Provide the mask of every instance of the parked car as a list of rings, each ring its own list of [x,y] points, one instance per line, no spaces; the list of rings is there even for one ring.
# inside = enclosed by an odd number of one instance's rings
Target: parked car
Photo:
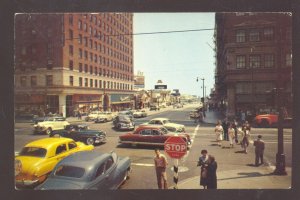
[[[198,110],[194,110],[189,113],[190,118],[199,118],[200,116],[199,111]]]
[[[88,114],[85,118],[85,121],[93,121],[97,119],[98,115],[102,114],[104,112],[100,111],[92,111],[92,112]]]
[[[118,115],[127,115],[131,118],[133,118],[133,111],[131,110],[126,110],[118,112]]]
[[[114,128],[118,130],[134,130],[135,126],[135,124],[132,117],[131,117],[127,115],[119,115],[121,114],[117,115],[113,122]]]
[[[133,112],[133,117],[136,118],[146,117],[147,115],[146,111],[144,110],[135,110],[137,111]]]
[[[67,157],[58,163],[46,181],[34,189],[39,190],[53,190],[86,189],[116,189],[120,187],[129,177],[131,170],[131,160],[127,157],[119,157],[115,152],[107,153],[102,153],[94,151],[84,152],[79,152],[71,155]]]
[[[278,125],[278,114],[260,114],[262,115],[257,115],[254,120],[255,125],[259,127],[277,127]],[[287,116],[284,116],[283,121],[283,127],[290,128],[292,127],[292,118]]]
[[[155,105],[150,105],[149,110],[151,111],[152,110],[156,110],[154,111],[159,110],[159,107]]]
[[[186,141],[188,146],[190,146],[191,142],[190,137],[188,134],[184,133],[179,134],[168,130],[166,128],[161,125],[146,125],[142,126],[138,126],[134,132],[127,133],[120,136],[119,137],[119,143],[123,144],[140,145],[149,145],[160,146],[164,146],[164,142],[171,136],[177,135],[181,137]]]
[[[103,112],[99,114],[98,114],[95,120],[94,119],[95,123],[104,122],[112,121],[113,120],[115,116],[114,117],[113,113],[109,112]]]
[[[104,131],[98,130],[90,130],[87,125],[83,124],[69,124],[71,125],[67,125],[64,130],[51,131],[53,132],[48,136],[53,137],[65,137],[70,138],[76,141],[80,141],[84,143],[89,145],[93,145],[103,143],[107,142],[106,141],[106,134]]]
[[[41,183],[46,179],[57,163],[65,157],[73,153],[80,151],[86,151],[94,149],[94,146],[90,145],[86,145],[80,142],[75,142],[74,140],[67,138],[45,138],[43,139],[36,140],[25,145],[19,154],[15,158],[15,182],[17,187],[33,187]]]
[[[155,118],[146,123],[140,125],[162,125],[167,129],[171,131],[181,132],[185,132],[185,127],[184,125],[175,123],[171,123],[169,119],[167,118]]]
[[[65,126],[69,125],[69,124],[64,117],[50,117],[45,120],[46,121],[40,122],[38,122],[38,123],[34,125],[34,134],[41,133],[51,134],[52,131],[57,130],[61,130],[65,128]]]

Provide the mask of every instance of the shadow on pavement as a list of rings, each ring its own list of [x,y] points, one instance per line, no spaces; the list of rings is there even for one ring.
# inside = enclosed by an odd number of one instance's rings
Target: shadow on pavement
[[[259,172],[241,172],[236,174],[240,176],[235,177],[223,178],[217,180],[219,181],[224,180],[237,179],[250,178],[257,177],[261,177],[270,176],[274,175],[272,171],[272,173],[264,174],[263,174]]]

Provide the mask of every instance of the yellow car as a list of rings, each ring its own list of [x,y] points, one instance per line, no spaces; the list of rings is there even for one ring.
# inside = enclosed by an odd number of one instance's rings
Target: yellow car
[[[86,145],[80,142],[76,142],[69,138],[46,138],[31,142],[24,146],[21,152],[15,158],[15,179],[17,188],[28,187],[33,187],[43,182],[59,161],[73,153],[80,151],[93,150],[95,146],[91,145]]]

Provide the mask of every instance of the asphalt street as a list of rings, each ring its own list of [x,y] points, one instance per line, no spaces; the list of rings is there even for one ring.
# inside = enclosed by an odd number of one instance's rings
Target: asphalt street
[[[136,125],[146,122],[155,117],[164,117],[168,118],[173,122],[186,125],[186,132],[189,133],[193,141],[192,145],[186,156],[179,160],[179,180],[182,181],[199,175],[199,167],[196,166],[198,158],[202,149],[207,149],[209,153],[215,156],[218,163],[218,171],[232,170],[254,164],[254,147],[250,145],[248,155],[241,152],[241,148],[238,144],[233,148],[222,148],[218,146],[215,141],[214,127],[210,124],[198,124],[189,118],[189,113],[196,105],[190,105],[179,109],[167,108],[159,112],[152,112],[152,114],[145,118],[135,119]],[[117,131],[112,128],[112,122],[103,123],[81,122],[74,123],[85,123],[89,125],[90,129],[100,129],[107,132],[107,143],[95,146],[95,150],[101,152],[107,152],[114,151],[120,156],[128,156],[132,162],[132,172],[130,178],[120,189],[156,189],[157,187],[153,160],[154,156],[154,147],[150,147],[140,146],[130,147],[119,145],[118,140],[119,135],[126,133],[126,131]],[[256,138],[258,134],[263,135],[263,139],[266,143],[265,158],[265,163],[268,167],[273,168],[275,164],[275,158],[277,150],[277,130],[273,128],[252,128],[251,135],[252,140]],[[45,135],[32,135],[33,125],[29,123],[15,123],[15,144],[14,148],[17,153],[25,144],[31,141],[49,136]],[[291,152],[292,133],[291,129],[284,129],[284,150],[286,157],[286,166],[291,168],[292,150]],[[171,188],[174,184],[172,167],[174,161],[168,157],[169,165],[167,170],[168,180],[168,184]],[[162,148],[162,153],[164,153]]]

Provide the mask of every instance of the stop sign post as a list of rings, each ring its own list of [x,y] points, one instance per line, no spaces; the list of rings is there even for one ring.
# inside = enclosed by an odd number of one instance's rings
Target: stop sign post
[[[186,154],[187,150],[187,144],[182,137],[176,136],[172,136],[167,139],[164,144],[164,149],[167,154],[172,158],[178,159],[182,157]]]
[[[182,157],[186,154],[187,150],[187,144],[182,137],[176,136],[172,136],[167,139],[164,144],[164,149],[167,154],[172,158],[174,158],[174,168],[173,166],[174,172],[174,177],[173,179],[175,183],[175,185],[174,189],[178,189],[177,185],[178,181],[178,172],[179,166],[178,168],[179,163],[178,159]]]

